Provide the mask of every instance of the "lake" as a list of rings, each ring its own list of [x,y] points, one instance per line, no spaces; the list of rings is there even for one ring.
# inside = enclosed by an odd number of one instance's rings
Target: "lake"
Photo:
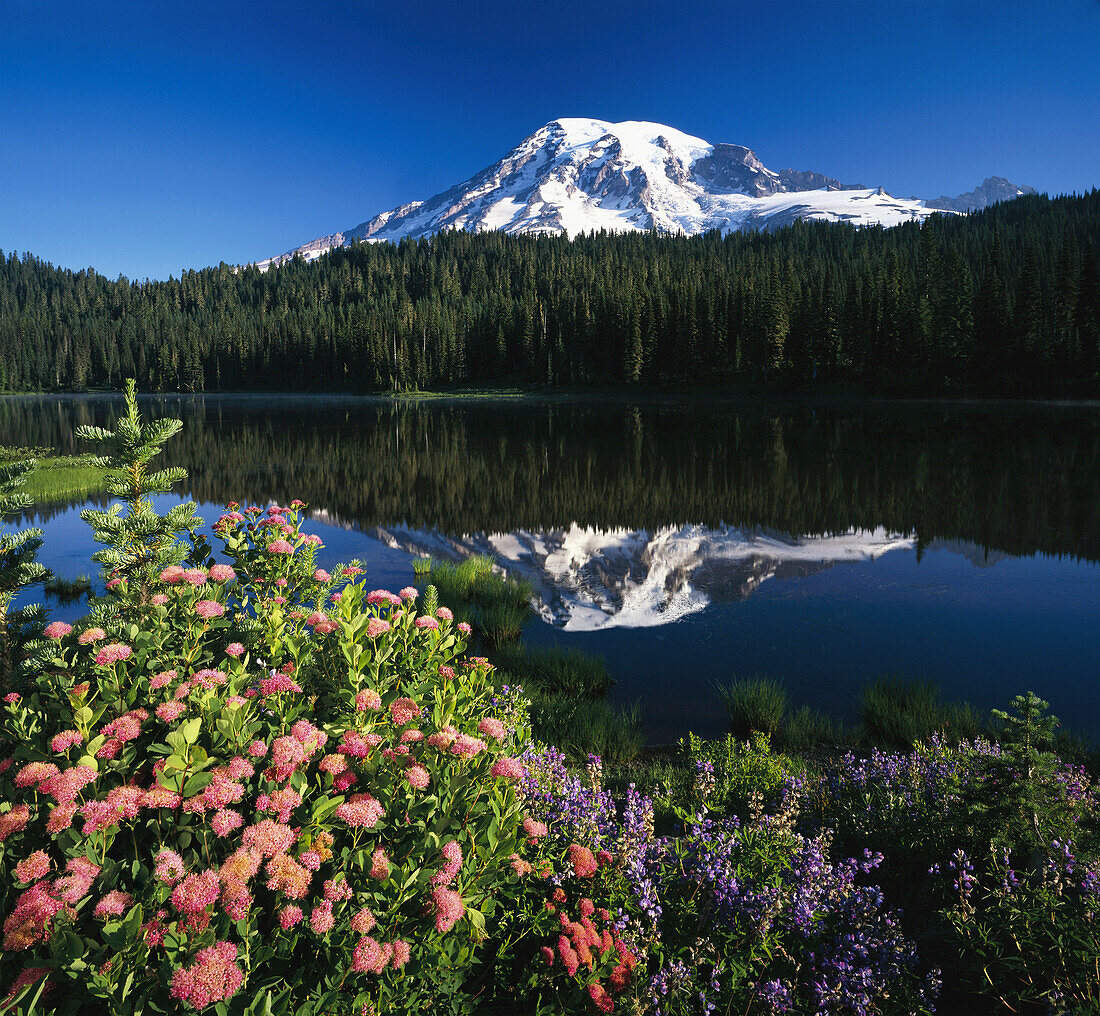
[[[767,673],[785,678],[793,705],[805,702],[850,720],[861,684],[886,673],[935,679],[947,698],[966,699],[985,711],[1030,688],[1041,694],[1070,729],[1100,737],[1100,408],[1082,405],[804,403],[719,399],[535,398],[407,400],[336,396],[145,397],[143,413],[181,417],[186,425],[163,461],[191,471],[180,493],[199,502],[208,522],[228,500],[261,504],[300,498],[311,506],[312,529],[325,537],[322,565],[359,557],[373,586],[397,588],[411,583],[413,556],[458,557],[492,551],[505,571],[524,574],[535,583],[537,617],[524,632],[528,644],[559,644],[606,656],[620,703],[640,702],[649,739],[669,742],[691,730],[712,737],[727,726],[712,684],[738,674]],[[0,397],[0,443],[81,450],[72,433],[82,423],[113,425],[122,404],[115,396]],[[91,573],[92,540],[75,504],[42,507],[34,516],[46,531],[41,561],[64,577]],[[78,612],[53,606],[57,618]]]

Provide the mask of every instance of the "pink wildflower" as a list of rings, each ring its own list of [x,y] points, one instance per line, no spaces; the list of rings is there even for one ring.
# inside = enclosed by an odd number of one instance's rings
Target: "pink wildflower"
[[[304,915],[302,909],[296,905],[291,904],[282,908],[278,914],[279,923],[283,930],[288,930],[298,924],[302,919]]]
[[[345,822],[348,826],[370,828],[374,826],[383,815],[384,809],[380,802],[369,794],[353,794],[349,799],[338,806],[335,811],[336,816]]]
[[[159,579],[168,584],[177,584],[183,580],[184,570],[178,565],[171,565],[160,573]]]
[[[434,630],[438,629],[439,625],[438,621],[434,618],[426,615],[420,615],[414,622],[415,627],[419,629],[429,629]]]
[[[225,684],[227,680],[227,675],[220,671],[213,669],[207,668],[199,671],[192,675],[191,682],[206,690],[212,690]]]
[[[384,633],[390,630],[391,626],[390,622],[379,618],[371,618],[368,622],[366,634],[372,640],[377,638]]]
[[[316,905],[310,916],[310,923],[314,932],[319,935],[324,935],[332,928],[335,922],[333,914],[332,902],[325,900]]]
[[[508,757],[501,757],[493,766],[491,770],[491,775],[510,780],[518,780],[523,778],[526,773],[524,766],[517,759]]]
[[[267,754],[268,747],[263,741],[255,740],[250,743],[248,750],[249,755],[254,758],[259,758]]]
[[[240,988],[244,978],[243,971],[236,963],[237,947],[229,942],[216,942],[215,944],[199,951],[194,962],[189,966],[176,969],[171,979],[171,996],[192,1009],[201,1010],[232,997]]]
[[[237,577],[235,571],[231,566],[223,564],[215,564],[210,569],[208,574],[210,579],[217,582],[231,581]]]
[[[390,869],[389,860],[383,848],[378,848],[372,852],[372,865],[369,871],[370,877],[381,879],[388,877]]]
[[[92,627],[82,632],[78,638],[79,645],[86,645],[103,640],[107,637],[104,629]]]
[[[405,601],[410,602],[414,601],[418,598],[419,594],[418,590],[414,587],[410,586],[402,589],[399,594],[400,598]]]
[[[453,620],[453,613],[449,608],[442,606],[436,610],[435,616],[440,620],[449,621]]]
[[[375,711],[381,709],[382,703],[380,694],[375,689],[364,689],[357,693],[355,701],[357,711]]]
[[[417,765],[412,765],[406,771],[406,777],[410,786],[416,789],[423,790],[429,785],[430,780],[430,776],[428,772],[424,767]]]
[[[446,682],[455,678],[455,671],[449,666],[441,664],[438,669],[438,673]]]
[[[465,906],[460,895],[452,890],[442,887],[436,887],[432,892],[431,896],[435,919],[435,927],[438,932],[443,933],[449,932],[454,926],[465,914]]]
[[[382,946],[372,938],[364,936],[358,941],[353,954],[353,970],[362,973],[381,973],[387,961],[387,956]]]
[[[589,877],[595,874],[597,870],[597,863],[592,851],[575,843],[570,845],[568,849],[571,863],[575,874],[579,877]]]
[[[245,829],[242,842],[244,846],[253,848],[265,857],[273,857],[277,854],[287,851],[293,844],[296,838],[295,831],[288,826],[278,823],[271,819],[265,819]]]
[[[548,829],[547,825],[530,817],[526,817],[523,821],[523,828],[527,836],[533,840],[546,836],[548,833]]]
[[[393,947],[393,957],[391,965],[393,969],[399,969],[409,962],[411,954],[411,945],[407,941],[401,940],[396,940],[392,943]]]
[[[182,702],[176,701],[170,701],[157,706],[155,712],[157,717],[164,722],[171,722],[175,720],[186,711],[186,707]]]
[[[220,891],[220,883],[216,872],[208,869],[200,873],[188,875],[174,887],[171,899],[176,909],[182,913],[189,915],[197,914],[216,901]]]
[[[44,633],[50,639],[58,640],[71,633],[73,629],[71,625],[61,621],[55,621],[47,626]]]
[[[164,848],[156,854],[154,873],[155,878],[171,886],[175,885],[182,877],[185,871],[184,865],[181,856],[176,852],[168,848]]]
[[[314,581],[321,583],[328,583],[331,579],[330,573],[323,569],[319,568],[314,571],[313,576]]]
[[[53,835],[70,827],[77,811],[77,807],[75,803],[57,805],[51,809],[47,823],[47,831]]]
[[[16,864],[15,869],[16,875],[20,882],[29,883],[44,877],[50,871],[50,861],[44,850],[37,850]]]
[[[294,547],[285,539],[279,539],[268,545],[266,549],[269,554],[294,554]]]
[[[150,679],[150,689],[155,690],[168,686],[168,684],[177,679],[178,674],[176,670],[168,670],[170,671],[160,672]]]
[[[104,919],[110,916],[120,916],[128,910],[133,901],[133,895],[117,890],[113,890],[104,895],[96,905],[94,909],[94,914],[97,918]]]
[[[372,912],[367,907],[363,907],[353,915],[349,923],[353,931],[361,935],[369,933],[376,926],[376,920]]]
[[[209,619],[223,615],[225,611],[224,605],[212,600],[200,600],[195,605],[195,613],[205,619]]]
[[[113,643],[106,646],[100,650],[96,657],[96,664],[104,667],[130,658],[132,651],[131,647],[122,643]]]
[[[239,643],[232,643],[227,646],[225,651],[228,656],[235,658],[239,657],[245,653],[245,647]]]
[[[47,763],[39,761],[32,761],[23,766],[15,778],[14,782],[17,787],[27,787],[33,785],[37,786],[57,776],[59,772],[58,766],[52,763]]]
[[[478,728],[479,732],[495,739],[500,740],[504,738],[506,729],[502,721],[498,719],[489,717],[485,717],[480,722]]]
[[[223,837],[228,835],[243,824],[242,816],[237,811],[230,809],[222,809],[214,813],[211,819],[211,828],[217,836]]]
[[[461,622],[455,627],[461,632],[466,635],[470,634],[472,630],[470,625],[466,622]]]
[[[390,710],[393,723],[397,726],[403,726],[420,716],[422,710],[411,698],[400,698],[391,703]]]
[[[448,751],[453,755],[463,758],[472,758],[486,749],[485,741],[463,734],[459,734],[450,746]]]
[[[161,593],[153,594],[150,601],[153,606],[165,606],[168,602],[168,595]]]
[[[13,833],[20,831],[27,825],[30,817],[30,812],[28,804],[17,804],[9,811],[0,815],[0,843]]]
[[[401,603],[400,598],[388,591],[379,589],[369,592],[366,598],[366,602],[371,605],[393,604],[394,602]],[[343,574],[348,577],[354,577],[349,575],[353,569],[344,569]],[[357,573],[359,569],[354,569]]]
[[[98,771],[89,766],[77,765],[66,770],[51,778],[40,787],[41,792],[50,794],[59,804],[68,804],[73,802],[84,788],[98,778]]]
[[[192,586],[197,587],[205,584],[207,578],[207,574],[205,570],[201,568],[193,568],[184,570],[182,577],[183,580]]]

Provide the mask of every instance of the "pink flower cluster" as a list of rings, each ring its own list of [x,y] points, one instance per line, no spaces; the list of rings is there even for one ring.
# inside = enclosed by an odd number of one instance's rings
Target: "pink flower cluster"
[[[130,658],[132,654],[132,647],[123,643],[112,643],[102,648],[97,654],[96,659],[96,664],[102,667],[106,667]]]
[[[178,968],[173,974],[171,984],[171,995],[192,1009],[201,1010],[232,997],[240,988],[244,978],[243,971],[236,963],[237,947],[230,943],[221,941],[199,951],[191,966]]]
[[[384,809],[380,802],[368,793],[353,794],[349,799],[338,806],[335,811],[336,816],[350,826],[356,828],[372,828],[377,823],[384,813]]]
[[[411,698],[400,698],[391,703],[390,710],[392,721],[397,726],[403,726],[411,722],[421,715],[421,708]]]
[[[431,903],[435,918],[435,927],[438,932],[443,933],[449,932],[454,926],[465,914],[465,906],[460,895],[456,892],[438,885],[431,893]]]
[[[457,841],[452,840],[444,844],[441,850],[444,863],[440,870],[431,877],[431,884],[437,887],[448,887],[453,882],[461,868],[463,857],[460,845]]]

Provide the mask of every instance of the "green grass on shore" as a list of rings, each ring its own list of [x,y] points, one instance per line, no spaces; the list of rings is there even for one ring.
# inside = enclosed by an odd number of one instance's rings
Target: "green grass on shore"
[[[30,458],[37,458],[37,468],[27,477],[24,489],[37,505],[60,501],[90,494],[103,489],[106,483],[107,470],[91,464],[91,456],[57,456],[52,449],[40,448],[0,447],[0,463],[18,462]]]

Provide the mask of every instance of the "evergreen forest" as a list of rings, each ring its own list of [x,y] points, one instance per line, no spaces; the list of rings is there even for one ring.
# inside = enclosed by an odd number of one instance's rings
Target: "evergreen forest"
[[[0,390],[41,392],[118,386],[130,376],[146,391],[421,391],[488,384],[667,387],[743,385],[796,388],[831,386],[872,395],[1095,396],[1100,392],[1100,189],[1054,199],[1030,195],[965,216],[943,215],[889,229],[803,221],[777,231],[683,236],[601,233],[570,237],[451,232],[427,240],[343,247],[309,263],[297,257],[266,272],[224,264],[161,281],[111,280],[90,269],[73,273],[28,255],[0,254]]]

